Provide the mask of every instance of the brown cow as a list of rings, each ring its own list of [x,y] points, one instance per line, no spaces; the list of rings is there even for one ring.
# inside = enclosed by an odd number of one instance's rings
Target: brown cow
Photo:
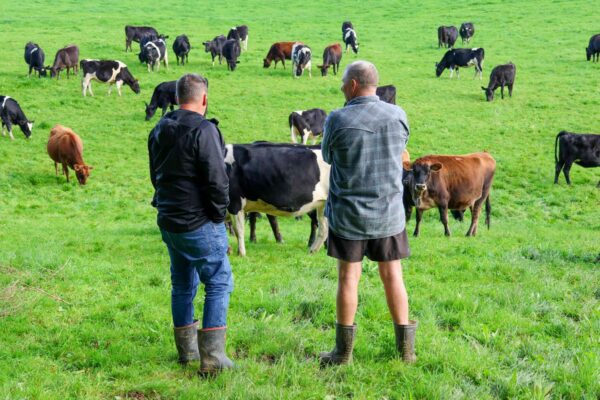
[[[489,229],[491,208],[489,194],[493,180],[496,162],[487,152],[462,155],[430,155],[419,158],[413,163],[410,172],[410,177],[404,179],[408,186],[417,211],[416,216],[417,221],[413,236],[418,236],[423,211],[438,206],[441,221],[444,226],[446,236],[451,235],[448,226],[448,209],[461,212],[470,207],[472,218],[472,222],[466,236],[476,235],[478,221],[482,205],[486,202],[486,223]]]
[[[302,42],[275,42],[271,47],[265,59],[262,60],[264,61],[263,66],[265,68],[269,68],[272,62],[275,61],[274,69],[278,61],[282,61],[281,62],[285,70],[285,59],[291,60],[292,49],[294,45],[298,44],[302,44]]]
[[[51,77],[55,77],[59,78],[60,71],[66,67],[67,73],[67,78],[69,78],[69,69],[71,68],[73,74],[77,74],[79,67],[79,48],[75,45],[71,45],[57,51],[54,62],[52,67],[48,67],[51,72]]]
[[[81,185],[85,185],[89,172],[93,167],[85,164],[82,157],[83,151],[83,144],[79,136],[69,128],[61,125],[56,125],[51,131],[47,146],[48,153],[54,162],[56,175],[58,175],[58,163],[62,164],[63,173],[66,177],[68,183],[69,181],[69,167],[75,171],[77,179]]]
[[[326,76],[330,66],[333,66],[334,75],[336,76],[339,69],[339,64],[341,60],[342,56],[342,49],[340,43],[336,43],[326,47],[323,53],[323,65],[316,65],[321,71],[322,76]]]

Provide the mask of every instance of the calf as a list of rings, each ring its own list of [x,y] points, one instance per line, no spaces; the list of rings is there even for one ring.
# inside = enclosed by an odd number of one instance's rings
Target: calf
[[[223,56],[226,58],[228,70],[235,71],[236,67],[239,62],[238,58],[240,55],[241,51],[239,43],[237,40],[232,39],[226,41],[223,47]]]
[[[596,34],[590,38],[588,47],[586,49],[586,55],[587,61],[593,60],[592,61],[598,62],[598,61],[600,57],[600,34]]]
[[[314,146],[317,136],[322,135],[325,121],[327,114],[325,111],[319,108],[315,108],[304,111],[296,111],[291,113],[288,119],[291,132],[291,138],[293,143],[298,143],[297,137],[300,136],[302,144],[306,145],[309,138],[311,138]]]
[[[571,184],[569,173],[572,165],[574,163],[585,168],[600,167],[600,135],[596,134],[579,134],[562,131],[556,136],[555,143],[555,176],[554,183],[557,184],[561,169],[563,171],[567,184]],[[600,180],[597,186],[600,187]]]
[[[14,140],[12,129],[13,124],[18,125],[28,140],[32,133],[32,129],[34,121],[31,121],[27,118],[16,100],[8,96],[4,96],[0,95],[0,116],[2,123],[2,135],[6,137],[5,128],[6,127],[11,140]]]
[[[132,75],[124,63],[117,60],[97,60],[85,59],[80,62],[80,66],[83,72],[82,85],[83,96],[85,97],[87,90],[93,96],[91,81],[94,80],[109,84],[108,94],[110,95],[112,90],[112,85],[116,84],[117,90],[120,97],[121,95],[121,88],[124,82],[137,94],[141,93],[138,81]]]
[[[132,41],[139,42],[141,38],[145,36],[150,35],[154,36],[154,38],[158,39],[158,33],[156,29],[152,27],[138,26],[133,26],[128,25],[125,26],[126,42],[126,49],[132,50],[131,45]]]
[[[157,66],[157,72],[160,68],[160,61],[162,61],[165,67],[168,68],[168,57],[166,44],[164,40],[160,38],[156,40],[148,41],[144,44],[143,49],[139,55],[141,61],[146,62],[148,71],[154,71],[154,67]]]
[[[145,103],[146,121],[150,120],[154,115],[158,107],[162,109],[162,114],[163,116],[166,112],[168,106],[172,112],[177,103],[176,94],[176,81],[168,81],[161,83],[155,87],[150,103],[151,104]]]
[[[269,68],[272,62],[275,61],[274,68],[276,68],[277,62],[280,60],[285,70],[285,59],[291,59],[293,47],[298,44],[302,44],[302,42],[275,42],[270,48],[267,55],[263,60],[263,68]]]
[[[231,28],[228,33],[227,38],[228,40],[232,39],[237,40],[241,48],[245,51],[247,51],[248,40],[249,38],[248,31],[248,27],[245,25],[236,26]]]
[[[179,65],[180,57],[182,65],[185,65],[185,62],[188,61],[188,56],[191,46],[188,37],[185,35],[181,35],[176,37],[172,47],[175,54],[176,55],[177,65]]]
[[[71,45],[57,51],[52,67],[50,67],[51,77],[56,77],[58,81],[61,70],[66,68],[67,72],[67,78],[69,78],[69,69],[73,69],[72,70],[73,75],[78,73],[79,60],[79,48],[75,45]]]
[[[342,51],[340,43],[336,43],[326,47],[323,53],[323,64],[317,66],[321,71],[322,76],[326,76],[330,66],[333,66],[334,75],[336,75],[339,69],[339,65],[342,57]]]
[[[69,168],[74,170],[78,181],[81,185],[85,185],[90,171],[93,167],[85,164],[83,157],[83,144],[79,136],[69,128],[58,124],[51,130],[47,145],[47,151],[50,157],[54,161],[55,169],[55,173],[58,177],[58,163],[62,164],[63,173],[66,177],[67,182],[69,182]]]
[[[219,63],[220,65],[222,60],[223,54],[223,46],[227,40],[224,35],[216,36],[212,41],[202,42],[205,47],[205,52],[210,52],[212,59],[212,65],[214,66],[215,61],[215,57],[219,56],[218,57]]]
[[[394,85],[385,85],[387,86],[383,86],[377,87],[376,91],[376,95],[381,99],[379,100],[386,102],[390,104],[396,104],[396,89]]]
[[[475,31],[473,23],[469,22],[466,22],[461,24],[460,30],[460,34],[462,41],[463,45],[465,41],[469,43],[474,34]]]
[[[351,47],[354,53],[357,54],[359,46],[357,36],[355,30],[351,28],[348,28],[344,31],[343,36],[343,42],[345,43],[346,47],[346,54],[348,51],[349,47]]]
[[[300,77],[305,69],[308,69],[309,73],[309,77],[312,77],[311,68],[311,57],[312,53],[311,50],[308,46],[301,44],[295,44],[292,49],[292,76],[296,78]]]
[[[435,207],[439,210],[441,222],[443,223],[446,237],[451,235],[448,226],[448,209],[457,210],[461,212],[470,207],[472,218],[471,224],[466,236],[476,235],[478,221],[481,209],[484,202],[486,207],[486,223],[489,230],[491,208],[489,195],[495,171],[495,160],[486,152],[457,156],[431,155],[422,157],[416,160],[411,166],[412,179],[409,185],[411,196],[416,208],[416,224],[414,235],[418,237],[423,211]]]
[[[492,70],[488,87],[481,87],[485,92],[487,101],[492,101],[494,97],[494,92],[499,86],[501,89],[501,98],[504,99],[504,87],[507,86],[508,88],[509,96],[512,97],[512,91],[515,77],[516,73],[516,66],[510,62],[507,64],[497,66]]]
[[[459,76],[459,67],[466,67],[475,66],[475,78],[478,74],[481,80],[482,78],[482,71],[484,59],[484,48],[464,49],[452,49],[447,51],[440,62],[435,64],[436,66],[436,76],[439,77],[446,68],[450,69],[450,79],[453,75],[455,69],[458,78]]]
[[[29,67],[28,77],[29,75],[30,77],[32,70],[37,72],[39,77],[46,76],[46,70],[44,67],[45,55],[42,49],[36,43],[29,42],[25,45],[24,58]]]
[[[443,47],[451,48],[455,46],[454,45],[458,36],[458,29],[454,26],[439,26],[438,29],[438,48]]]
[[[329,180],[330,166],[323,161],[319,146],[304,146],[288,144],[277,144],[262,142],[249,144],[226,145],[225,161],[229,178],[229,202],[228,211],[232,218],[232,223],[238,242],[238,253],[244,257],[246,253],[244,239],[244,212],[261,212],[276,216],[299,216],[316,209],[318,223],[318,231],[315,239],[310,248],[311,253],[318,251],[326,239],[328,230],[327,220],[324,216],[324,209],[329,189]],[[296,172],[302,170],[302,175]]]

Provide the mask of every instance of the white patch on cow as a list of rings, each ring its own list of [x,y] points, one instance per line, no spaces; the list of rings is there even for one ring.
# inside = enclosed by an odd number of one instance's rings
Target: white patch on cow
[[[30,55],[31,55],[35,52],[39,50],[36,46],[35,48],[34,48],[30,51]]]
[[[0,112],[3,108],[4,109],[6,103],[9,98],[10,100],[10,97],[9,96],[5,96],[5,97],[0,108]]]
[[[472,48],[472,51],[476,51],[480,48]]]
[[[298,113],[296,114],[302,115],[304,111],[300,110],[294,112]]]
[[[117,92],[118,90],[118,94],[121,98],[122,93],[121,92],[121,88],[123,84],[123,81],[121,80],[117,80],[116,82]]]
[[[454,68],[452,67],[449,68],[450,72],[450,78],[452,78],[454,73]]]
[[[11,140],[14,140],[14,135],[13,137],[12,129],[8,130],[9,135]]]
[[[297,137],[299,134],[299,133],[295,125],[293,124],[292,123],[291,130],[291,137],[292,143],[298,143],[297,138]]]
[[[97,80],[96,74],[95,72],[93,73],[86,73],[82,80],[82,86],[83,94],[84,98],[86,95],[86,91],[88,91],[89,89],[90,95],[94,96],[93,95],[93,94],[91,86],[91,80],[95,79]]]
[[[226,151],[224,160],[226,164],[231,165],[235,162],[234,154],[233,149],[233,145],[231,144],[226,144],[225,147]]]
[[[247,51],[248,46],[249,34],[247,34],[246,39],[242,41],[244,44],[244,51]]]
[[[34,123],[28,122],[27,121],[27,125],[29,132],[32,132],[33,124]]]
[[[477,65],[477,58],[473,58],[467,62],[467,66]]]
[[[236,31],[237,31],[237,29],[235,26],[231,28],[231,30]]]
[[[304,129],[303,131],[303,135],[302,140],[304,145],[306,145],[309,137],[313,137],[313,133],[312,131],[308,129]]]
[[[353,35],[355,36],[355,31],[353,29],[349,28],[348,28],[345,33],[344,38],[345,41],[348,40],[349,37]]]

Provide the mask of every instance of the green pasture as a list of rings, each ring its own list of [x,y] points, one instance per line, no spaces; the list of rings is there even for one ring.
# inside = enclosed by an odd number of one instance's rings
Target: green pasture
[[[554,184],[554,139],[559,130],[600,133],[600,65],[584,61],[589,36],[600,32],[597,3],[590,1],[321,1],[144,2],[138,1],[23,1],[0,1],[0,94],[15,98],[35,125],[29,142],[16,127],[14,141],[0,136],[0,399],[515,399],[596,399],[600,397],[600,212],[600,169],[571,168],[572,186]],[[218,118],[227,143],[259,141],[290,142],[287,116],[293,110],[320,107],[328,111],[343,106],[339,75],[322,78],[316,66],[326,45],[341,41],[341,22],[352,20],[360,42],[360,55],[344,54],[341,66],[360,58],[376,63],[383,83],[398,87],[397,103],[407,111],[411,129],[409,150],[413,159],[426,154],[460,154],[488,150],[498,162],[492,194],[492,230],[480,226],[478,237],[464,238],[469,223],[450,222],[453,236],[446,238],[436,210],[426,212],[419,238],[410,240],[412,256],[403,263],[412,317],[419,320],[416,365],[406,366],[395,357],[393,330],[375,263],[365,261],[360,290],[357,341],[353,365],[321,370],[316,355],[331,348],[334,340],[336,268],[324,251],[307,255],[309,220],[279,219],[285,243],[276,245],[265,218],[258,223],[258,244],[247,244],[248,257],[231,256],[236,287],[231,299],[227,348],[239,368],[206,382],[195,377],[196,366],[178,367],[172,333],[168,255],[156,227],[147,162],[146,136],[159,117],[144,122],[144,107],[157,83],[198,71],[210,79],[209,115]],[[126,63],[142,87],[140,96],[124,86],[122,97],[107,94],[107,86],[92,82],[95,97],[81,97],[80,77],[58,80],[28,78],[22,50],[30,39],[43,47],[49,65],[57,49],[74,42],[80,47],[81,58],[118,59]],[[445,51],[437,48],[437,26],[472,21],[477,32],[469,47],[485,47],[484,81],[473,80],[473,69],[462,70],[460,79],[435,78],[434,65]],[[175,36],[186,32],[192,44],[189,66],[177,66],[171,53],[169,69],[149,74],[134,53],[125,53],[124,25],[151,25],[169,36],[169,51]],[[71,127],[84,139],[84,160],[95,167],[85,187],[56,175],[45,146],[50,129],[58,123]],[[290,69],[263,69],[262,60],[273,41],[301,40],[313,48],[313,78],[292,79]],[[222,65],[213,67],[201,43],[243,22],[250,27],[249,48],[232,74]],[[493,66],[510,61],[518,67],[513,97],[486,103],[482,89]]]

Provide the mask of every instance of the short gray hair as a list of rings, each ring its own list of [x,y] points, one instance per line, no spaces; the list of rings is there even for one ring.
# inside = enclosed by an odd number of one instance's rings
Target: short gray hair
[[[343,81],[347,82],[352,79],[358,82],[360,86],[377,86],[379,79],[378,72],[374,64],[364,60],[360,60],[350,63],[346,68],[343,75]]]
[[[176,96],[179,104],[184,104],[200,100],[203,94],[207,93],[208,87],[208,80],[200,75],[190,73],[184,75],[176,81]]]

